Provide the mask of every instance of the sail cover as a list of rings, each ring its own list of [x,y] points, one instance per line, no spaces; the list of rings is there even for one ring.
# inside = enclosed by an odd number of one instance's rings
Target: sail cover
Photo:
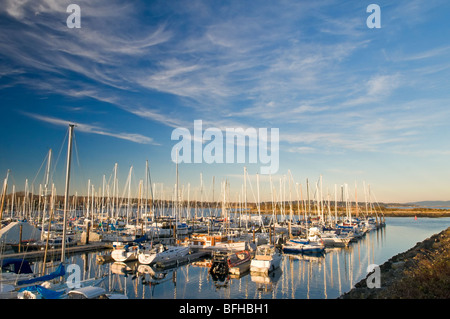
[[[28,274],[33,273],[33,272],[29,263],[27,260],[16,258],[5,258],[7,259],[0,260],[0,264],[2,271],[8,271],[13,272],[17,274]]]
[[[17,222],[12,222],[0,230],[0,244],[19,244],[20,235],[22,242],[30,242],[40,240],[41,236],[41,231],[37,228],[25,221],[19,221]]]
[[[60,264],[57,269],[53,272],[47,275],[42,276],[26,280],[18,281],[17,285],[27,285],[32,284],[36,282],[47,281],[65,275],[65,268],[62,262]]]
[[[46,288],[39,285],[35,285],[27,287],[26,287],[19,290],[19,292],[27,291],[40,293],[39,294],[45,299],[59,299],[64,293],[64,291],[56,291],[49,289]]]

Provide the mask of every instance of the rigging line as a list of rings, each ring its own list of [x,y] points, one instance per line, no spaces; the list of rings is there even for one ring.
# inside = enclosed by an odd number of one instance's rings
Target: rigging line
[[[80,162],[79,157],[79,153],[77,144],[76,135],[74,131],[73,134],[73,140],[75,153],[78,167],[80,169],[81,181],[86,181],[86,175],[85,177],[83,166],[82,168]]]
[[[149,179],[150,187],[151,196],[152,204],[152,211],[154,208],[154,196],[152,183],[150,169],[150,165],[148,165],[148,169],[147,174]],[[146,185],[146,191],[148,194],[148,185]],[[147,197],[147,194],[146,195]]]
[[[59,160],[61,154],[67,138],[68,136],[69,129],[68,131],[67,129],[66,134],[61,145],[57,158],[53,167],[53,169],[50,176],[53,176],[55,172],[57,167],[57,162],[58,164]]]
[[[34,183],[36,180],[42,168],[48,157],[48,152],[47,154],[42,162],[40,167],[34,178],[31,183],[31,185],[34,185]]]

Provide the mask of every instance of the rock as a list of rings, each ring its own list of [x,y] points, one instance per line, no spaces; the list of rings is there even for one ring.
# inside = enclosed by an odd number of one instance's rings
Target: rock
[[[398,262],[392,263],[391,266],[394,270],[395,269],[403,268],[405,264],[405,261],[400,261]]]
[[[407,291],[404,288],[400,289],[394,287],[407,278],[409,282],[415,282],[415,275],[410,273],[412,269],[416,269],[419,262],[426,260],[429,262],[434,263],[435,258],[446,255],[450,246],[450,227],[440,233],[432,236],[422,242],[417,243],[414,247],[403,253],[397,255],[393,257],[380,266],[381,276],[381,288],[367,288],[366,282],[366,278],[355,284],[355,288],[340,296],[339,299],[363,299],[410,298]],[[448,290],[445,290],[444,296],[448,296]],[[450,280],[446,278],[439,279],[442,280]],[[442,294],[443,291],[437,291]]]

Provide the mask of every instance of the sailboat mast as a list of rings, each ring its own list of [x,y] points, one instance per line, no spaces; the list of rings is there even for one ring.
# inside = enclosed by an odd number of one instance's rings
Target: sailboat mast
[[[179,184],[178,186],[179,181],[178,168],[178,150],[177,148],[176,165],[176,179],[175,198],[175,224],[174,233],[175,243],[177,239],[177,233],[178,215],[179,204],[178,199],[178,190]]]
[[[130,168],[128,180],[128,202],[127,206],[126,221],[126,225],[130,224],[129,223],[130,214],[131,208],[131,178],[132,170],[133,166],[130,167]]]
[[[144,208],[145,218],[145,226],[147,226],[147,222],[148,216],[147,212],[148,206],[148,188],[149,183],[148,178],[148,160],[146,160],[145,178],[145,188],[144,186],[145,192],[145,204]]]
[[[50,166],[52,153],[52,149],[50,149],[48,155],[48,159],[46,171],[46,178],[44,188],[44,205],[42,219],[42,230],[44,231],[45,220],[45,216],[47,211],[47,203],[48,187],[50,171]]]
[[[7,190],[8,177],[9,177],[10,170],[8,168],[6,177],[4,181],[2,197],[1,201],[0,212],[0,221],[2,220],[3,214],[4,201],[5,201]],[[1,225],[0,223],[0,227],[1,229]]]
[[[61,262],[65,262],[65,247],[67,227],[68,200],[69,196],[70,176],[71,161],[72,149],[72,140],[73,136],[74,124],[69,124],[69,129],[68,150],[67,155],[66,178],[65,189],[64,206],[63,229],[62,247],[61,258]]]
[[[334,206],[335,210],[335,224],[336,226],[338,222],[337,213],[337,186],[335,183],[335,202],[334,204],[335,208]]]
[[[247,176],[246,178],[247,173],[247,169],[248,168],[244,167],[244,205],[246,220],[246,229],[248,229],[248,219],[247,202]]]

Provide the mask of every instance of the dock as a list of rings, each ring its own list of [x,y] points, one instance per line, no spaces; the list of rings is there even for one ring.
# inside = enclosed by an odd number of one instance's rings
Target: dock
[[[74,254],[91,252],[104,250],[111,249],[110,243],[102,242],[95,242],[89,244],[77,245],[69,247],[66,247],[65,251],[66,255],[70,255]],[[28,251],[17,253],[10,253],[1,255],[4,258],[14,258],[25,259],[31,261],[41,260],[44,258],[45,250],[35,250],[33,251]],[[48,261],[53,260],[61,256],[61,248],[57,248],[53,249],[48,249],[47,253],[47,257]]]

